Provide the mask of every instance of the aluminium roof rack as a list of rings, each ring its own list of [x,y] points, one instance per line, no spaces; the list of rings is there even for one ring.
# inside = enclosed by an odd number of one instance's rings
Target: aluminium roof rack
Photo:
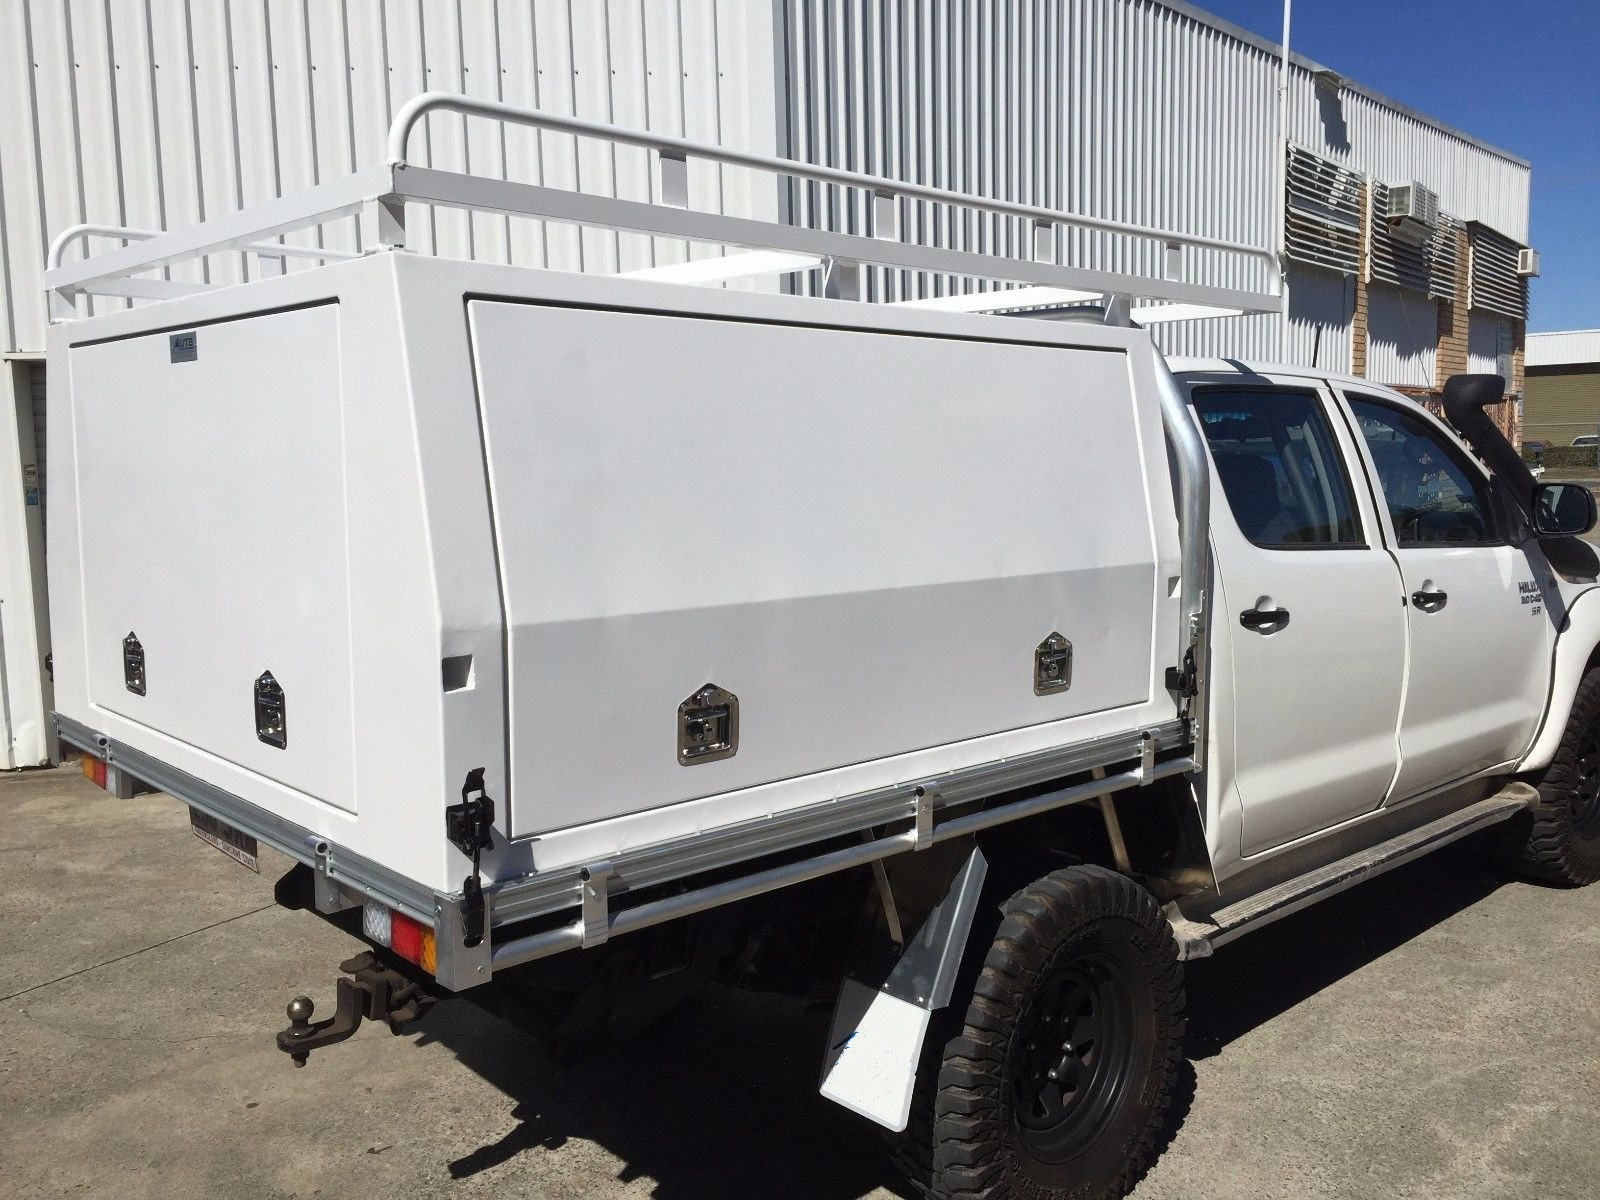
[[[862,300],[861,268],[868,265],[1025,285],[1034,299],[989,291],[969,312],[1025,303],[1101,300],[1114,313],[1150,320],[1282,311],[1282,292],[1275,255],[1264,247],[952,191],[443,92],[427,92],[404,104],[390,125],[385,163],[186,228],[162,233],[85,224],[64,230],[51,245],[44,281],[55,321],[76,317],[78,296],[103,295],[160,300],[207,290],[211,285],[150,277],[142,273],[228,249],[261,256],[279,270],[286,256],[331,261],[351,254],[266,240],[365,211],[378,238],[361,252],[407,249],[407,202],[574,224],[756,250],[762,256],[729,255],[722,270],[653,268],[629,274],[702,283],[763,272],[826,268],[826,296]],[[655,156],[657,201],[646,202],[431,168],[407,160],[411,132],[431,113],[443,111],[643,148]],[[870,196],[870,236],[691,209],[688,163],[694,159],[864,192]],[[1028,259],[903,241],[898,215],[901,199],[953,206],[1031,223],[1033,256]],[[1058,228],[1087,230],[1159,245],[1160,275],[1138,275],[1053,261]],[[1193,251],[1216,253],[1256,267],[1266,283],[1260,290],[1212,285],[1183,277]],[[90,237],[120,238],[128,244],[66,265],[67,246]]]

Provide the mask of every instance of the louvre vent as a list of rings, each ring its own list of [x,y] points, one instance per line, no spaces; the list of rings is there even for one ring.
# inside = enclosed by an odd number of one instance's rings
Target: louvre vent
[[[1450,299],[1455,295],[1459,276],[1458,239],[1461,223],[1447,214],[1436,213],[1436,224],[1425,239],[1417,243],[1395,236],[1389,217],[1392,212],[1392,189],[1374,180],[1370,209],[1368,279],[1423,293],[1434,299]]]
[[[1517,320],[1525,320],[1527,308],[1527,281],[1518,273],[1520,253],[1525,247],[1488,226],[1473,222],[1467,225],[1470,250],[1470,280],[1469,307]]]
[[[1288,151],[1285,208],[1285,253],[1293,260],[1353,275],[1359,271],[1362,175],[1292,145]]]

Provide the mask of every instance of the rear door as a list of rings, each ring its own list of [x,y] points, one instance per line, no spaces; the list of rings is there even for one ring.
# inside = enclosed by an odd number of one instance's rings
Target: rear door
[[[69,355],[84,596],[84,655],[90,704],[349,812],[355,809],[344,437],[338,306],[327,304],[76,346]]]
[[[1406,698],[1399,733],[1401,764],[1392,797],[1402,799],[1521,756],[1531,739],[1547,693],[1553,628],[1537,573],[1527,551],[1511,543],[1506,518],[1483,471],[1443,428],[1415,407],[1349,388],[1343,395],[1361,442],[1372,484],[1383,501],[1385,533],[1403,577],[1409,641]]]
[[[1258,384],[1194,385],[1190,395],[1213,459],[1212,530],[1220,584],[1213,606],[1214,646],[1233,671],[1235,772],[1242,812],[1242,853],[1262,852],[1379,808],[1398,765],[1396,730],[1401,702],[1405,628],[1398,571],[1379,541],[1372,504],[1349,470],[1354,447],[1324,388],[1311,380],[1263,380]]]

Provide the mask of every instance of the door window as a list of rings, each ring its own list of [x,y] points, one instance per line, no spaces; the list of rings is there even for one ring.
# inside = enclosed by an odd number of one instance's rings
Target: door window
[[[1498,514],[1487,479],[1465,461],[1464,456],[1420,415],[1354,396],[1346,397],[1375,466],[1379,487],[1391,515],[1398,546],[1499,544],[1502,540]]]
[[[1240,531],[1255,545],[1275,549],[1359,548],[1364,545],[1348,479],[1321,404],[1314,391],[1247,389],[1199,389],[1191,399],[1210,447],[1218,476]]]

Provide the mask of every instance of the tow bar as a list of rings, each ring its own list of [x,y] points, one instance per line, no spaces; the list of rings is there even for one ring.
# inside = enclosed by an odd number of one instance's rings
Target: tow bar
[[[332,1019],[311,1023],[314,1005],[309,997],[299,995],[286,1006],[291,1025],[276,1035],[277,1047],[291,1056],[297,1068],[304,1066],[312,1050],[348,1039],[356,1032],[364,1019],[385,1021],[394,1035],[402,1032],[403,1027],[420,1018],[431,1007],[434,998],[399,972],[381,965],[375,955],[370,950],[339,964],[345,975],[337,980],[336,1012]]]

